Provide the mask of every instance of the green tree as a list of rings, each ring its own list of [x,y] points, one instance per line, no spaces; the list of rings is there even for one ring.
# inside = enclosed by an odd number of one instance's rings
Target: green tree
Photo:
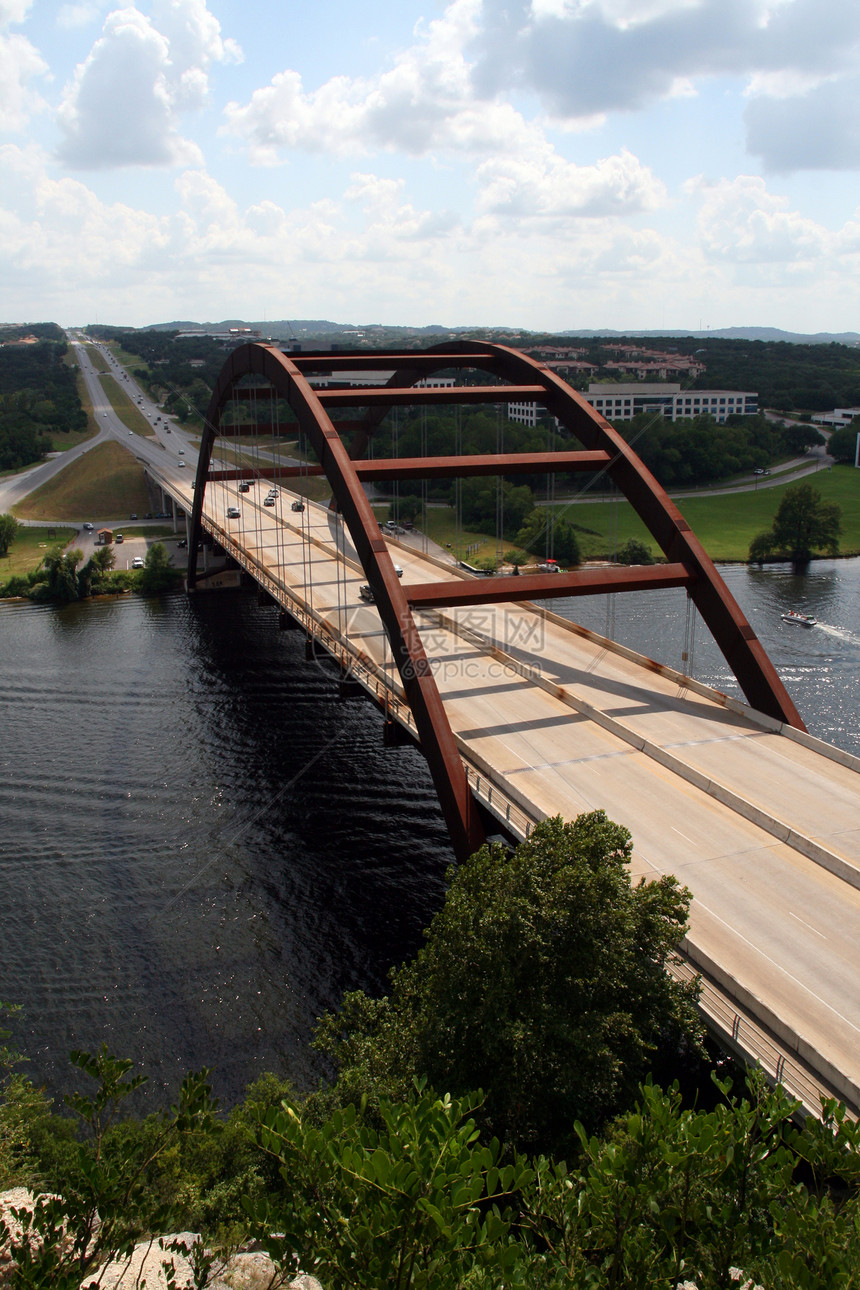
[[[780,439],[784,447],[792,453],[806,453],[810,448],[823,445],[826,441],[823,435],[814,425],[797,423],[789,425],[784,425],[780,430]]]
[[[0,555],[6,555],[17,533],[20,526],[16,518],[11,513],[4,513],[0,515]]]
[[[212,1129],[214,1108],[206,1071],[185,1077],[177,1105],[159,1116],[157,1130],[152,1134],[118,1138],[110,1133],[126,1100],[145,1080],[145,1075],[130,1075],[132,1062],[115,1058],[103,1047],[99,1053],[72,1052],[72,1063],[96,1082],[93,1094],[75,1092],[66,1100],[84,1130],[82,1140],[68,1143],[61,1196],[40,1196],[32,1208],[13,1211],[22,1227],[20,1235],[12,1238],[0,1220],[0,1244],[9,1241],[9,1250],[17,1266],[11,1283],[16,1290],[74,1290],[99,1283],[91,1276],[106,1259],[129,1252],[142,1233],[169,1229],[170,1215],[147,1184],[147,1176],[157,1159],[175,1149],[181,1136],[197,1129]]]
[[[354,1104],[337,1111],[317,1127],[290,1103],[267,1115],[260,1129],[260,1144],[278,1163],[285,1186],[280,1203],[268,1196],[248,1206],[261,1242],[284,1273],[313,1272],[328,1286],[436,1290],[468,1285],[512,1285],[505,1273],[518,1262],[523,1249],[511,1236],[512,1216],[506,1202],[533,1179],[532,1171],[521,1159],[502,1161],[499,1141],[481,1144],[472,1113],[480,1102],[480,1093],[460,1100],[437,1096],[420,1084],[402,1104],[380,1101],[378,1130],[370,1125]],[[489,1269],[490,1281],[475,1282],[470,1278],[483,1267]]]
[[[838,550],[838,540],[841,529],[841,510],[836,504],[825,501],[818,490],[810,484],[804,482],[788,487],[781,501],[770,531],[756,536],[751,544],[749,560],[760,561],[771,554],[781,554],[789,557],[796,566],[807,563],[815,551],[835,555]]]
[[[566,824],[558,818],[545,821],[511,854],[501,845],[485,846],[451,875],[446,901],[426,933],[426,944],[415,959],[391,973],[390,995],[378,1000],[359,992],[346,995],[339,1013],[322,1019],[315,1043],[338,1063],[341,1093],[348,1099],[369,1091],[402,1098],[414,1076],[426,1075],[435,1086],[461,1093],[480,1086],[488,1091],[483,1117],[491,1132],[524,1148],[548,1146],[564,1152],[577,1118],[592,1128],[631,1102],[655,1048],[680,1031],[699,1032],[694,1010],[695,988],[674,983],[664,971],[666,959],[685,933],[690,896],[671,876],[632,886],[628,867],[632,848],[629,832],[595,811]]]
[[[159,594],[172,585],[175,579],[175,571],[171,565],[168,551],[162,543],[154,543],[147,551],[144,568],[140,574],[139,583],[140,589],[144,594],[151,595]]]
[[[115,561],[115,553],[113,545],[109,544],[104,546],[97,547],[88,561],[79,572],[77,577],[78,593],[80,598],[101,594],[109,588],[109,576],[114,567]]]
[[[848,425],[836,429],[831,435],[828,442],[828,453],[837,461],[854,465],[856,451],[857,437],[860,432],[860,418],[857,418]]]
[[[618,550],[616,556],[618,563],[625,565],[650,565],[654,564],[654,558],[647,544],[635,538],[629,538]]]
[[[517,536],[517,543],[541,558],[546,554],[551,555],[565,565],[579,564],[581,556],[578,538],[574,526],[569,522],[550,515],[546,508],[537,507],[527,517]],[[547,550],[550,544],[549,527],[552,522],[551,551]]]
[[[43,559],[42,567],[47,575],[47,582],[40,584],[43,589],[42,598],[62,603],[66,603],[78,599],[77,567],[83,557],[83,553],[78,547],[64,553],[60,547],[48,553]]]
[[[580,1129],[581,1154],[575,1168],[543,1159],[536,1162],[536,1181],[525,1197],[526,1222],[560,1274],[552,1285],[627,1290],[628,1286],[672,1289],[693,1283],[702,1290],[716,1290],[733,1285],[763,1285],[778,1290],[828,1290],[856,1285],[860,1266],[857,1183],[860,1172],[860,1132],[835,1104],[826,1104],[821,1122],[811,1118],[799,1129],[791,1122],[799,1107],[779,1088],[770,1091],[761,1078],[749,1080],[749,1097],[732,1097],[728,1083],[718,1084],[725,1098],[711,1112],[685,1109],[676,1087],[667,1093],[646,1084],[636,1109],[619,1119],[605,1139],[590,1138]]]

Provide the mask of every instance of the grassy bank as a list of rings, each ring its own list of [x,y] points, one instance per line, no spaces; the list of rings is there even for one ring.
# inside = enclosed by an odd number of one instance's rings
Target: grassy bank
[[[15,515],[24,519],[69,521],[123,519],[133,512],[144,513],[151,508],[142,467],[127,449],[113,440],[99,445],[69,465],[57,475],[32,493],[14,508]]]
[[[109,364],[99,349],[93,345],[88,345],[85,347],[87,355],[96,371],[100,373],[107,373],[109,370]]]
[[[101,384],[113,409],[129,429],[140,435],[147,437],[153,437],[155,432],[146,418],[112,375],[102,375]]]
[[[746,561],[751,540],[770,527],[789,483],[725,495],[706,494],[678,499],[676,505],[712,558],[719,561]],[[624,500],[558,504],[555,515],[576,526],[583,560],[609,557],[631,537],[647,543],[655,556],[659,555],[658,546],[629,503]],[[841,555],[860,555],[860,472],[848,466],[835,466],[818,472],[808,479],[826,500],[841,507],[843,528],[840,544]],[[458,556],[472,561],[497,554],[496,538],[467,529],[459,529],[452,508],[432,506],[428,509],[426,525],[428,536]],[[391,508],[386,504],[376,504],[374,510],[381,522],[389,518]],[[510,539],[503,544],[506,550],[515,545]],[[423,522],[420,516],[415,522],[419,528]]]
[[[10,577],[24,575],[37,568],[47,550],[59,545],[64,546],[76,537],[77,529],[56,526],[34,528],[20,528],[8,553],[4,556],[0,556],[0,584],[5,583]]]
[[[787,488],[787,484],[732,494],[677,499],[677,506],[713,559],[724,561],[746,560],[751,539],[769,528]],[[656,545],[628,503],[623,501],[576,504],[564,509],[564,516],[580,528],[591,531],[578,533],[585,558],[599,557],[610,551],[631,537],[647,541],[656,555]],[[860,554],[860,472],[848,466],[837,466],[817,472],[810,480],[826,500],[841,506],[843,530],[839,545],[841,554]]]

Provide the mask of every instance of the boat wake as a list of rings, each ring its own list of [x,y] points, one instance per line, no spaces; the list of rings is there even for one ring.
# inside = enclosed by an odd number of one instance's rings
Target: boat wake
[[[848,643],[860,646],[860,636],[850,630],[824,623],[819,621],[817,625],[818,630]]]

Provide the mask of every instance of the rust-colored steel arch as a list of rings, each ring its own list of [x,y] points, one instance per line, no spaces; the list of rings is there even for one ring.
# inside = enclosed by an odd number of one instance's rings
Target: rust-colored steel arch
[[[189,546],[188,585],[194,587],[206,480],[236,478],[240,471],[210,470],[214,441],[221,432],[221,411],[250,375],[266,379],[274,396],[287,401],[320,461],[310,472],[326,475],[376,600],[457,855],[464,858],[484,839],[481,813],[469,790],[464,767],[412,615],[413,606],[451,606],[684,585],[753,707],[801,730],[804,724],[762,646],[704,549],[673,502],[615,429],[547,366],[505,346],[456,341],[424,352],[321,352],[289,355],[272,346],[253,344],[237,348],[226,361],[212,395],[200,450]],[[665,554],[668,564],[657,568],[579,570],[564,574],[501,578],[487,581],[401,585],[362,486],[364,480],[576,471],[605,472],[635,509]],[[391,407],[421,404],[496,404],[523,400],[541,403],[584,447],[584,451],[496,455],[482,459],[445,457],[375,461],[365,458],[372,436]],[[440,371],[490,373],[491,385],[415,386]],[[374,386],[348,379],[348,373],[386,372],[388,378]],[[355,419],[333,423],[327,408],[356,408]],[[314,389],[309,378],[326,375],[338,382],[330,388]],[[297,468],[279,467],[271,473],[285,479],[298,474]],[[342,442],[344,433],[350,436],[349,451]]]
[[[189,545],[188,586],[193,588],[196,577],[196,550],[200,535],[205,486],[223,407],[237,381],[252,374],[268,380],[280,397],[288,401],[319,460],[347,526],[376,601],[391,648],[457,856],[464,859],[481,845],[485,837],[480,810],[473,798],[464,767],[415,622],[376,519],[338,433],[315,392],[292,359],[275,348],[253,344],[234,350],[221,371],[210,404],[200,449]]]

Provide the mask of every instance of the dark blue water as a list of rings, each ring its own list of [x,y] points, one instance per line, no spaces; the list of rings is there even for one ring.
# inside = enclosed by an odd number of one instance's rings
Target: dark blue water
[[[422,757],[411,749],[383,750],[380,718],[366,702],[341,703],[326,665],[306,661],[299,633],[278,633],[276,613],[242,594],[146,601],[131,597],[57,609],[5,603],[0,608],[2,746],[0,750],[0,875],[0,998],[25,1005],[14,1034],[38,1078],[63,1088],[68,1050],[101,1045],[145,1063],[156,1099],[188,1069],[211,1066],[219,1094],[230,1100],[262,1069],[275,1069],[306,1087],[321,1074],[306,1046],[314,1020],[351,988],[380,986],[390,965],[413,953],[441,896],[450,850]]]
[[[187,1069],[210,1066],[218,1093],[230,1103],[256,1074],[272,1068],[307,1088],[323,1073],[308,1044],[314,1020],[348,989],[381,987],[389,967],[414,952],[443,892],[449,844],[423,759],[411,749],[383,750],[380,716],[364,701],[341,703],[327,664],[306,661],[300,634],[278,632],[276,613],[248,594],[147,601],[127,597],[58,609],[0,602],[0,819],[0,998],[24,1005],[14,1033],[34,1076],[56,1091],[68,1087],[67,1052],[101,1045],[141,1062],[151,1076],[150,1099],[160,1103]],[[723,571],[814,734],[860,754],[857,683],[860,660],[860,561],[818,563],[800,579],[780,569]],[[684,594],[672,591],[569,604],[581,622],[678,667],[687,634]],[[733,679],[699,623],[692,670],[699,679],[736,694]],[[783,623],[779,614],[790,607],[814,613],[823,625],[810,631]]]

